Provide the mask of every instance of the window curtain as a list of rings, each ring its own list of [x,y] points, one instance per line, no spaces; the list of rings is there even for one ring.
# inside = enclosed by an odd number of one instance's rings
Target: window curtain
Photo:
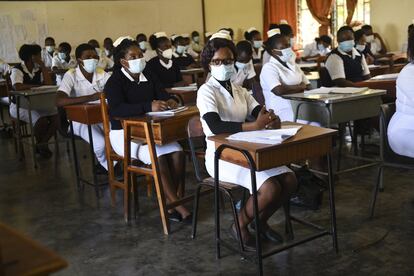
[[[346,3],[347,13],[346,24],[349,25],[350,25],[351,22],[358,2],[358,0],[347,0]]]
[[[307,4],[310,11],[312,15],[321,26],[319,28],[319,34],[321,35],[325,35],[329,33],[329,29],[331,25],[331,21],[330,18],[328,18],[331,12],[333,4],[336,1],[332,0],[306,0]]]
[[[286,20],[292,28],[296,35],[297,29],[297,5],[296,0],[264,0],[264,25],[263,36],[266,40],[267,36],[266,33],[270,24],[274,23],[279,24],[281,20]]]

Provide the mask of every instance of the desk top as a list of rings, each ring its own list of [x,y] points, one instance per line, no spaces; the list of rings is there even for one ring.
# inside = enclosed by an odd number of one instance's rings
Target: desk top
[[[312,62],[308,63],[297,63],[298,67],[301,68],[311,68],[318,67],[318,64],[315,62]]]
[[[204,69],[202,68],[190,68],[188,69],[183,69],[179,71],[183,74],[191,74],[204,73]]]
[[[336,103],[356,100],[365,98],[381,96],[386,94],[386,90],[380,89],[370,89],[361,93],[351,94],[311,94],[299,93],[284,95],[283,98],[291,100],[311,102],[319,102],[327,104],[331,104]]]
[[[69,105],[64,107],[67,117],[68,120],[77,122],[89,125],[95,124],[102,123],[102,119],[101,108],[100,104],[94,103],[83,103],[85,104]]]
[[[189,106],[187,110],[180,112],[173,116],[154,116],[146,115],[137,117],[125,118],[115,118],[122,121],[133,121],[144,122],[159,123],[164,122],[183,117],[196,116],[199,114],[198,108],[195,106]]]
[[[29,89],[30,90],[11,91],[9,93],[14,96],[22,96],[26,97],[31,96],[37,96],[47,94],[52,94],[57,92],[58,88],[58,86],[51,85],[47,85],[45,86],[41,86]]]
[[[62,269],[68,265],[66,261],[54,252],[48,249],[40,244],[5,225],[0,223],[0,247],[1,257],[3,264],[4,275],[47,275]]]
[[[188,94],[188,93],[192,94],[197,92],[198,88],[195,86],[189,86],[187,87],[192,87],[192,89],[179,89],[179,87],[175,88],[176,89],[171,88],[167,88],[165,89],[167,93],[172,94]]]

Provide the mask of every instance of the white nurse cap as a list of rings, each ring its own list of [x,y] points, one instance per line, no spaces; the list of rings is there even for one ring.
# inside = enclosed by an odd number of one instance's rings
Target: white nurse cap
[[[280,34],[281,34],[280,29],[278,28],[274,28],[276,29],[272,29],[267,32],[267,34],[268,38],[269,38],[275,35]]]
[[[167,37],[168,37],[166,33],[164,32],[156,32],[158,33],[154,33],[154,35],[156,38]]]
[[[120,44],[121,44],[122,41],[126,39],[133,41],[134,41],[134,38],[130,36],[122,36],[118,38],[114,41],[116,42],[113,42],[113,46],[116,47]]]
[[[231,36],[229,34],[222,32],[218,32],[214,34],[213,34],[210,39],[211,40],[217,38],[219,38],[229,40],[231,41]]]

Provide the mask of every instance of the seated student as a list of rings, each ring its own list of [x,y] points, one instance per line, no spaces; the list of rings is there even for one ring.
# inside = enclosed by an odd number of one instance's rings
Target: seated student
[[[23,44],[19,50],[19,57],[23,61],[12,69],[10,78],[14,90],[24,90],[43,85],[52,85],[52,80],[48,70],[42,60],[41,55],[42,48],[38,45],[30,44]],[[32,110],[31,112],[32,122],[34,126],[33,130],[37,145],[36,151],[44,158],[50,158],[52,154],[48,147],[47,143],[51,137],[55,135],[57,127],[58,120],[56,115],[50,115],[40,111]],[[29,114],[27,109],[20,108],[19,111],[20,120],[29,123]],[[17,109],[16,104],[12,102],[10,105],[10,116],[17,119]]]
[[[373,55],[375,56],[379,56],[384,55],[387,53],[387,49],[385,44],[382,38],[378,33],[374,33],[373,30],[372,26],[368,25],[365,25],[360,28],[365,32],[367,42]]]
[[[112,60],[113,60],[113,51],[114,47],[113,44],[113,40],[111,38],[107,37],[108,38],[105,38],[103,42],[104,48],[104,53],[106,57]]]
[[[200,36],[199,32],[195,31],[194,30],[191,34],[191,43],[190,48],[188,52],[193,58],[197,58],[201,52],[203,48],[203,47],[200,43]]]
[[[47,37],[45,40],[45,46],[42,50],[41,56],[44,64],[47,68],[50,68],[52,65],[52,59],[55,54],[55,45],[56,47],[55,41],[53,37]]]
[[[57,54],[53,57],[52,62],[52,70],[56,75],[56,85],[60,85],[63,76],[66,72],[67,70],[71,68],[75,68],[77,64],[75,59],[73,59],[70,53],[71,53],[71,46],[68,42],[63,42],[59,44],[59,45]]]
[[[409,157],[414,158],[414,145],[413,141],[414,137],[414,85],[413,87],[414,79],[414,28],[410,30],[408,41],[408,53],[407,53],[410,63],[405,66],[399,74],[396,83],[397,91],[396,98],[396,112],[392,117],[388,127],[388,138],[390,146],[395,153]]]
[[[99,43],[96,39],[92,39],[88,41],[88,44],[92,46],[95,50],[98,56],[99,60],[98,64],[98,68],[103,68],[101,69],[107,70],[111,69],[113,67],[114,63],[111,59],[107,58],[104,51],[100,49],[100,47]]]
[[[121,42],[115,49],[115,70],[105,86],[105,92],[107,97],[111,122],[110,140],[113,148],[116,153],[122,156],[124,155],[124,133],[120,121],[113,118],[118,118],[139,116],[151,111],[162,111],[171,108],[177,107],[178,103],[162,88],[157,80],[146,67],[146,63],[141,50],[136,41],[120,38]],[[166,197],[167,202],[178,201],[178,188],[183,184],[180,176],[185,173],[184,160],[185,156],[180,145],[176,142],[160,146],[156,144],[156,151],[160,168],[162,183]],[[149,165],[151,162],[148,146],[134,141],[131,145],[131,157]],[[191,223],[192,219],[191,213],[184,206],[180,205],[169,211],[171,220]]]
[[[304,49],[302,56],[302,60],[305,61],[313,60],[317,60],[321,57],[325,57],[329,54],[331,50],[330,49],[332,41],[330,37],[326,35],[322,35],[321,37],[317,38],[315,38],[315,41],[305,46]]]
[[[367,46],[366,37],[365,32],[361,29],[356,31],[355,31],[354,35],[355,41],[355,49],[356,49],[362,54],[363,54],[367,62],[367,64],[373,64],[375,59],[375,58],[371,51],[369,46]]]
[[[174,63],[172,59],[173,55],[173,51],[170,39],[167,36],[165,32],[159,32],[149,37],[149,41],[153,49],[156,49],[157,56],[150,60],[147,65],[149,70],[154,74],[165,88],[176,86],[184,86],[185,84],[182,78],[179,66]]]
[[[252,47],[250,41],[244,40],[237,43],[236,47],[237,55],[237,60],[235,63],[236,73],[232,76],[231,81],[232,83],[236,84],[245,88],[249,91],[251,91],[256,75],[253,63],[253,58],[252,60],[253,52]]]
[[[262,61],[262,63],[263,65],[269,61],[271,57],[266,49],[265,50],[263,54]],[[275,29],[279,29],[280,31],[279,26],[279,24],[271,23],[269,26],[268,31]]]
[[[342,26],[337,32],[338,47],[333,50],[327,59],[325,66],[335,86],[344,87],[354,87],[354,82],[358,82],[366,80],[370,78],[370,72],[365,57],[358,52],[354,47],[354,33],[351,27],[347,26]]]
[[[293,121],[294,116],[290,100],[281,98],[283,95],[297,93],[311,89],[310,83],[303,72],[295,62],[295,55],[290,43],[290,39],[288,35],[283,35],[279,29],[273,29],[268,32],[268,39],[265,43],[266,50],[271,57],[268,63],[263,66],[260,76],[260,82],[262,87],[265,100],[265,104],[267,108],[274,110],[276,115],[280,117],[281,121]]]
[[[214,164],[215,144],[207,138],[213,135],[224,133],[236,133],[242,131],[260,130],[267,128],[280,128],[280,122],[272,111],[266,111],[265,107],[259,105],[247,90],[231,82],[231,77],[234,72],[234,63],[236,56],[236,50],[231,38],[216,32],[209,41],[202,52],[201,61],[205,70],[210,72],[212,76],[198,91],[197,98],[197,106],[199,110],[203,129],[206,136],[207,146],[205,160],[205,164],[208,174],[214,177]],[[259,217],[263,238],[269,241],[280,243],[284,239],[268,225],[268,219],[284,204],[288,202],[292,193],[296,190],[297,184],[294,173],[285,165],[256,173],[257,186],[258,192]],[[235,164],[219,160],[220,169],[219,174],[220,181],[230,182],[244,187],[252,191],[250,176],[250,170]],[[254,239],[249,232],[248,225],[254,220],[253,203],[253,198],[249,197],[239,214],[239,223],[241,230],[242,241],[246,251],[255,251]],[[237,239],[236,229],[234,223],[229,230],[233,238]],[[255,122],[245,122],[249,116],[254,116]]]
[[[147,41],[147,37],[145,34],[141,33],[136,36],[136,40],[140,48],[143,53],[144,57],[147,62],[154,57],[157,56],[156,51],[155,51],[152,49],[150,47]]]
[[[189,67],[193,67],[195,64],[195,62],[192,56],[187,53],[186,50],[185,40],[182,36],[178,35],[174,37],[174,44],[175,50],[174,50],[172,59],[173,63],[177,65],[180,69],[185,69]]]
[[[247,30],[244,34],[245,39],[250,42],[253,49],[253,62],[254,64],[263,62],[262,61],[262,55],[264,51],[263,46],[263,41],[261,35],[261,34],[258,30],[253,27]]]
[[[85,103],[99,100],[99,92],[102,92],[107,81],[110,75],[101,68],[97,68],[99,58],[94,47],[88,44],[81,44],[76,48],[75,53],[78,65],[75,69],[70,69],[64,76],[58,90],[57,97],[57,106],[61,106]],[[100,165],[96,167],[100,173],[104,172],[102,166],[107,171],[107,161],[105,153],[105,145],[103,128],[102,124],[94,124],[92,128],[93,146],[96,157]],[[73,122],[74,134],[81,137],[84,140],[89,143],[88,126],[77,122]]]

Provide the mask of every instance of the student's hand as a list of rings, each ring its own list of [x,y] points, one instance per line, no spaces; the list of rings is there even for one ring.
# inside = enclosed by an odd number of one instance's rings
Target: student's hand
[[[272,116],[272,121],[265,126],[266,129],[280,129],[281,127],[281,121],[279,116],[275,115],[273,110],[271,108],[268,113],[271,118]]]
[[[152,106],[151,107],[153,112],[163,111],[168,109],[168,105],[167,102],[156,100],[152,102]]]
[[[255,120],[256,129],[260,130],[265,128],[266,126],[267,125],[273,121],[275,115],[271,113],[266,110],[265,106],[263,106],[258,115],[256,121]]]
[[[174,109],[178,107],[178,103],[174,100],[173,99],[169,99],[167,102],[168,108],[170,109]]]
[[[299,85],[302,90],[302,91],[306,90],[307,86],[303,81],[302,83],[299,84],[301,85]]]

